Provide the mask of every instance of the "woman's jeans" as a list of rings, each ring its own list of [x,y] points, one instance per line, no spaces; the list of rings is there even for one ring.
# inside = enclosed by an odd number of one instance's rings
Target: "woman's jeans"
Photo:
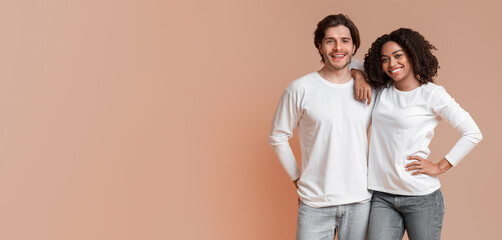
[[[411,196],[397,195],[374,191],[372,201],[369,224],[369,240],[402,240],[406,228],[409,240],[439,240],[441,235],[441,231],[443,223],[443,216],[445,212],[444,201],[441,188],[430,194],[419,196]]]

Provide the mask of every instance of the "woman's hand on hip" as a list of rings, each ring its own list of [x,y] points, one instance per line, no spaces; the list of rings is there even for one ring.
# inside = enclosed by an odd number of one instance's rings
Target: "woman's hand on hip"
[[[411,156],[407,158],[409,159],[407,160],[417,160],[410,163],[405,166],[406,170],[407,171],[418,170],[414,172],[410,175],[426,174],[432,176],[436,176],[441,174],[445,172],[453,166],[444,158],[438,163],[436,164],[432,163],[430,160],[417,156]]]

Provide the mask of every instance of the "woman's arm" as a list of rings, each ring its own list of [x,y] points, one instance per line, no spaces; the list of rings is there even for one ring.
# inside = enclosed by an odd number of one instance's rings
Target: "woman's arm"
[[[442,174],[454,166],[445,158],[442,159],[439,163],[435,164],[430,161],[426,159],[424,159],[418,156],[412,156],[408,157],[409,160],[413,159],[417,160],[405,166],[406,170],[407,171],[418,170],[414,172],[410,175],[426,174],[432,176],[436,176]]]
[[[412,156],[408,158],[418,160],[405,166],[406,171],[419,170],[411,174],[414,175],[424,173],[432,176],[436,176],[445,172],[452,167],[457,165],[482,139],[482,135],[477,125],[469,114],[447,93],[443,87],[438,87],[431,93],[431,100],[429,104],[432,111],[438,115],[461,133],[461,137],[449,152],[439,163],[435,164],[428,160],[417,156]]]

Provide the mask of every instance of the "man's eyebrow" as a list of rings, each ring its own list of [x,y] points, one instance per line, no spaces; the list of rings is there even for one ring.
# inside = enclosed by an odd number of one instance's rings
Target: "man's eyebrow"
[[[351,40],[351,37],[341,37],[342,39],[347,40]],[[333,37],[326,37],[323,39],[328,39],[335,40],[335,38]]]

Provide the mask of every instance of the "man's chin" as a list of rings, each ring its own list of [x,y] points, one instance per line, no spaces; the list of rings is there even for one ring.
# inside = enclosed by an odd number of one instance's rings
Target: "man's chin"
[[[346,62],[344,63],[332,63],[330,64],[332,68],[337,70],[341,70],[348,67],[348,66],[350,62]]]

